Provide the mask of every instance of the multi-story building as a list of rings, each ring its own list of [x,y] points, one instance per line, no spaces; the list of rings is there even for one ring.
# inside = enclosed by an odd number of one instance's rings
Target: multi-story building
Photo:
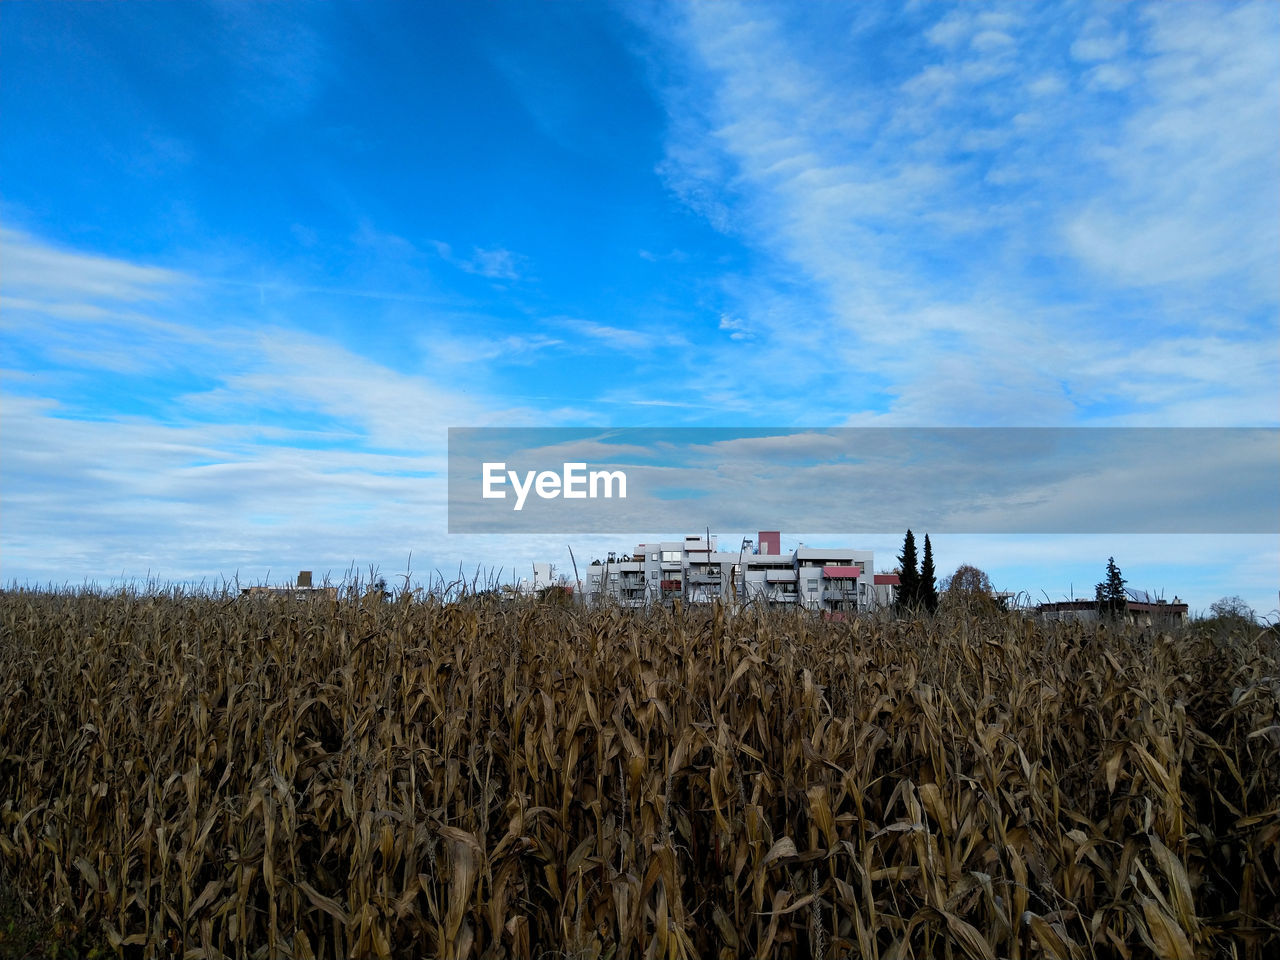
[[[794,606],[808,610],[859,612],[894,603],[898,581],[897,575],[874,574],[873,551],[844,548],[808,548],[802,545],[787,554],[781,551],[778,531],[761,531],[756,542],[745,538],[738,549],[719,550],[714,536],[690,535],[682,540],[640,544],[630,556],[610,554],[606,560],[593,562],[587,569],[582,584],[586,599],[609,597],[628,607],[680,599],[686,603],[701,604],[722,600],[733,603],[762,603],[774,606]]]

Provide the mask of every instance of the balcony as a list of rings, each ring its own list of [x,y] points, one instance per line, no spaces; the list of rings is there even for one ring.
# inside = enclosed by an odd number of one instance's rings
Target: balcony
[[[858,591],[856,586],[846,587],[840,587],[828,586],[822,591],[822,600],[838,601],[840,602],[849,601],[856,602],[858,598]]]

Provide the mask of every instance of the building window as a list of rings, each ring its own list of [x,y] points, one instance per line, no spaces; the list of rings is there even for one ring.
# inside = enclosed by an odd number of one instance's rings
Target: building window
[[[662,551],[661,556],[662,562],[679,562],[681,559],[681,555],[680,551]]]

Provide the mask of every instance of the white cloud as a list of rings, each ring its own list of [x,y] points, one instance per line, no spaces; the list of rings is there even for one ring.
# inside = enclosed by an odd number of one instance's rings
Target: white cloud
[[[931,43],[945,47],[954,47],[966,36],[970,34],[973,27],[968,12],[961,10],[957,10],[950,13],[926,31],[926,36]]]
[[[452,265],[463,271],[495,280],[507,280],[512,281],[521,279],[527,262],[526,258],[507,249],[473,247],[471,255],[467,257],[457,256],[450,244],[439,241],[433,241],[433,245],[440,257]]]
[[[43,356],[48,362],[77,370],[131,374],[181,367],[198,351],[215,347],[213,335],[205,329],[171,319],[201,292],[201,284],[183,272],[58,248],[22,232],[9,229],[0,232],[0,324],[11,345],[20,345],[33,356]]]
[[[462,424],[559,422],[577,415],[568,409],[540,411],[502,403],[475,376],[460,381],[457,364],[475,364],[464,357],[406,372],[360,354],[333,338],[284,325],[281,308],[261,308],[238,286],[80,252],[60,250],[27,235],[7,231],[4,269],[6,342],[30,352],[19,371],[6,372],[0,473],[5,511],[2,550],[6,575],[26,577],[144,576],[149,570],[170,577],[273,568],[399,559],[441,538],[447,427]],[[517,345],[540,350],[555,339],[533,338]],[[127,374],[125,391],[101,375]]]
[[[252,424],[163,425],[137,419],[85,421],[63,417],[51,402],[6,395],[3,478],[6,509],[4,548],[6,572],[35,578],[158,574],[173,578],[251,570],[398,557],[429,542],[428,531],[443,527],[443,484],[403,473],[442,469],[440,452],[415,458],[290,447],[311,440],[303,429],[264,445]]]
[[[667,253],[663,254],[644,249],[638,250],[638,256],[643,259],[649,262],[661,262],[665,261],[678,262],[686,262],[689,258],[688,254],[679,249],[673,249]]]
[[[434,330],[422,339],[422,348],[430,357],[432,362],[452,367],[491,361],[512,364],[536,363],[545,351],[567,346],[565,340],[540,334],[528,335],[503,335],[489,336],[458,334],[451,332],[469,321],[462,320]]]
[[[1257,319],[1276,314],[1277,205],[1277,29],[1261,8],[1159,6],[1115,17],[1126,25],[1072,21],[1032,10],[994,19],[978,7],[961,7],[920,28],[935,47],[907,70],[879,77],[851,71],[768,6],[723,4],[683,7],[664,37],[688,59],[676,91],[664,91],[672,118],[664,172],[676,193],[715,225],[747,243],[766,266],[749,278],[726,278],[727,313],[757,336],[750,356],[725,339],[699,365],[735,373],[700,382],[728,411],[761,405],[803,417],[808,407],[765,388],[787,382],[790,395],[848,385],[823,415],[904,423],[1067,423],[1096,418],[1204,418],[1216,410],[1226,423],[1275,392],[1277,331]],[[1241,369],[1222,351],[1203,351],[1198,369],[1180,363],[1152,375],[1150,346],[1221,334],[1235,319],[1240,348],[1261,358]],[[866,415],[860,398],[869,387],[889,412]],[[1109,382],[1098,379],[1094,357],[1116,358]],[[1200,19],[1207,22],[1206,43],[1194,43]],[[1163,376],[1168,395],[1156,397],[1155,376]]]
[[[1113,64],[1102,64],[1091,69],[1086,76],[1087,85],[1091,88],[1106,91],[1119,91],[1131,86],[1138,80],[1134,71],[1126,67]]]
[[[1037,97],[1052,97],[1063,93],[1067,88],[1066,82],[1061,75],[1051,72],[1046,72],[1032,80],[1027,86],[1028,92]]]
[[[973,49],[983,53],[1004,49],[1013,45],[1015,41],[1009,34],[998,30],[984,30],[976,34],[969,43]]]
[[[1274,159],[1280,154],[1280,68],[1280,27],[1269,4],[1227,8],[1207,4],[1147,7],[1149,58],[1144,62],[1115,69],[1137,71],[1146,101],[1128,117],[1116,136],[1099,143],[1098,155],[1115,185],[1065,222],[1065,236],[1072,251],[1099,273],[1124,283],[1145,286],[1164,285],[1183,291],[1210,282],[1241,288],[1234,293],[1273,310],[1280,295],[1280,280],[1274,265],[1280,246],[1280,184]]]
[[[366,433],[369,443],[379,448],[416,449],[439,448],[447,425],[465,422],[481,414],[477,403],[458,392],[439,386],[427,378],[398,373],[323,338],[294,330],[263,330],[248,342],[238,370],[221,378],[223,384],[211,391],[186,395],[184,402],[193,409],[215,411],[235,419],[255,407],[299,412],[303,424],[309,412],[359,426]]]
[[[1124,53],[1129,45],[1128,33],[1110,26],[1104,18],[1092,17],[1085,24],[1078,39],[1070,47],[1071,56],[1078,60],[1088,62],[1112,59]]]
[[[575,318],[557,318],[559,325],[578,335],[600,343],[614,350],[636,353],[649,353],[661,348],[668,348],[682,345],[687,342],[683,336],[662,328],[644,329],[623,328]]]
[[[189,284],[190,279],[177,271],[151,266],[135,264],[118,259],[63,250],[38,240],[23,232],[9,228],[0,228],[0,258],[4,262],[0,280],[6,296],[15,295],[43,302],[51,300],[65,311],[87,308],[80,298],[121,302],[152,301],[165,298],[176,288]]]
[[[737,341],[751,339],[752,335],[743,321],[727,314],[722,314],[719,321],[718,329],[729,332],[729,339]]]
[[[464,269],[492,279],[516,280],[520,278],[520,272],[517,268],[522,258],[508,250],[500,248],[491,249],[475,248],[472,256]]]

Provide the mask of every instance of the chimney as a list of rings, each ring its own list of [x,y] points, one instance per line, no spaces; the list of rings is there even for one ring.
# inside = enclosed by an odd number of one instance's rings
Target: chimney
[[[297,579],[297,588],[312,588],[312,571],[304,571],[299,572]]]
[[[780,555],[780,531],[759,531],[758,535],[759,551],[761,555],[777,556]]]

